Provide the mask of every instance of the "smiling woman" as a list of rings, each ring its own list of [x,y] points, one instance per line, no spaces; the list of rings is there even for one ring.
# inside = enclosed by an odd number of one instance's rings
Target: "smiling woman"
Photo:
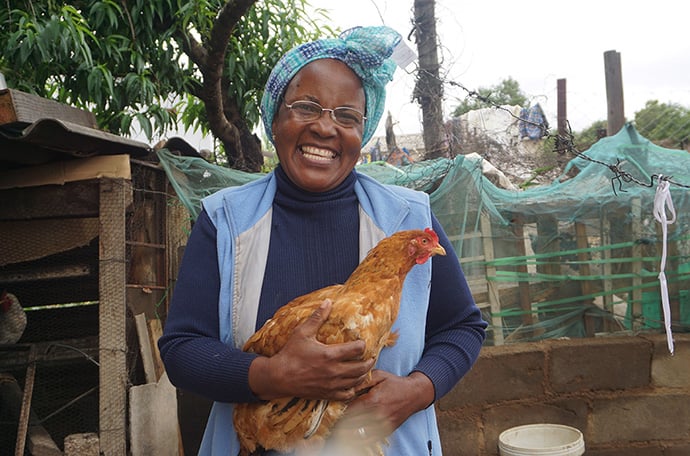
[[[346,123],[336,122],[336,116],[322,116],[317,109],[306,120],[301,110],[288,107],[307,103],[320,108],[321,104],[334,107],[332,111],[345,109],[355,112],[365,109],[365,94],[358,76],[341,61],[332,59],[319,59],[308,64],[295,76],[285,92],[285,99],[291,102],[280,106],[273,120],[273,141],[283,170],[294,183],[305,190],[312,192],[330,191],[344,181],[359,160],[362,143],[363,124],[351,121]]]
[[[336,283],[344,283],[371,249],[382,239],[404,230],[432,229],[443,251],[452,251],[451,243],[431,210],[428,194],[406,188],[382,184],[354,170],[362,145],[372,137],[384,111],[386,85],[392,78],[396,65],[390,58],[401,36],[388,27],[361,27],[332,38],[304,44],[285,53],[268,78],[261,106],[263,123],[281,161],[274,171],[248,184],[224,189],[205,198],[187,245],[159,348],[172,384],[215,400],[199,455],[269,455],[295,446],[277,432],[259,442],[232,418],[235,405],[280,399],[291,405],[297,397],[312,405],[344,400],[349,405],[332,433],[307,431],[296,447],[326,446],[325,450],[310,454],[337,454],[331,445],[354,441],[368,445],[387,438],[386,454],[441,454],[433,401],[447,393],[472,366],[484,341],[486,328],[455,255],[439,256],[415,266],[405,279],[393,328],[400,336],[394,345],[383,348],[375,364],[363,340],[321,343],[317,336],[329,324],[333,301],[326,300],[283,337],[284,343],[257,354],[246,348],[246,341],[269,320],[282,318],[278,310],[299,297]],[[369,289],[391,296],[378,273],[366,280]],[[278,412],[289,427],[301,420],[292,406]],[[385,300],[375,299],[377,311],[386,313]],[[350,312],[361,311],[352,303]]]

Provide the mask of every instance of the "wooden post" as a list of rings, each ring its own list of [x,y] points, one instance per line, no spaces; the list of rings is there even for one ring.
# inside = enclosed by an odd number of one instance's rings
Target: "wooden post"
[[[566,79],[557,79],[557,122],[558,134],[563,136],[568,133],[567,122],[567,111],[566,88]]]
[[[448,151],[448,143],[445,139],[443,120],[443,84],[439,74],[439,68],[436,27],[435,0],[413,0],[414,10],[415,33],[417,44],[419,69],[414,91],[414,96],[421,106],[422,113],[423,136],[425,151],[425,158],[430,159],[444,156]]]
[[[642,261],[636,260],[632,262],[632,270],[633,276],[631,284],[633,288],[631,293],[633,304],[631,313],[632,317],[631,326],[634,331],[640,330],[642,326],[642,291],[640,287],[642,284],[641,270],[642,272]],[[633,198],[631,201],[631,207],[632,223],[631,227],[632,241],[640,240],[642,231],[641,208],[641,203],[640,198]],[[633,258],[640,258],[642,253],[642,249],[640,244],[635,242],[631,250]]]
[[[100,183],[99,246],[99,349],[100,353],[99,386],[99,425],[101,454],[105,456],[127,456],[126,427],[127,409],[126,405],[128,376],[126,362],[126,245],[125,212],[127,201],[131,200],[131,188],[127,179],[102,179]]]
[[[605,249],[601,252],[603,262],[602,269],[603,306],[606,311],[614,315],[613,298],[612,294],[613,284],[611,277],[612,273],[612,266],[609,261],[611,258],[611,252],[610,247]],[[610,228],[610,223],[608,217],[608,212],[605,206],[600,210],[600,246],[607,247],[611,245]],[[604,327],[610,330],[612,326],[608,319]]]
[[[522,316],[522,324],[527,326],[534,324],[531,302],[530,286],[529,281],[519,281],[518,286],[520,307],[525,312]],[[527,256],[525,244],[526,240],[524,234],[523,222],[522,217],[516,215],[513,217],[514,221],[512,225],[513,231],[515,238],[515,244],[518,256],[526,257]],[[525,260],[522,264],[516,265],[517,272],[525,274],[528,273],[528,268]]]
[[[604,52],[605,74],[607,98],[607,135],[611,136],[617,133],[625,124],[624,107],[621,60],[620,53],[613,50]]]
[[[36,365],[36,355],[35,348],[32,344],[29,354],[29,364],[26,371],[25,386],[23,394],[22,403],[18,427],[15,451],[15,456],[24,456],[26,440],[29,424],[30,414],[34,384]]]
[[[498,316],[494,316],[501,312],[500,296],[497,282],[489,279],[496,276],[496,268],[488,265],[485,269],[488,301],[489,302],[492,315],[492,325],[494,332],[494,345],[504,345],[502,317]],[[480,224],[482,235],[482,242],[485,262],[489,262],[494,260],[493,238],[492,235],[491,223],[488,215],[482,212],[480,215]]]
[[[538,249],[534,248],[536,253],[549,253],[560,252],[560,243],[558,221],[553,217],[542,216],[537,221]],[[537,269],[540,273],[552,275],[560,275],[561,271],[560,256],[551,256],[548,260],[548,264],[537,265]]]
[[[577,250],[589,249],[589,244],[587,236],[587,228],[585,224],[580,222],[575,222],[576,240]],[[577,254],[578,261],[580,261],[579,270],[581,276],[591,276],[590,266],[587,262],[592,260],[589,252],[582,252]],[[585,329],[587,336],[591,337],[595,335],[594,321],[589,317],[585,316],[584,321]],[[592,284],[588,281],[581,281],[580,284],[581,293],[583,296],[587,296],[591,294],[593,290]]]

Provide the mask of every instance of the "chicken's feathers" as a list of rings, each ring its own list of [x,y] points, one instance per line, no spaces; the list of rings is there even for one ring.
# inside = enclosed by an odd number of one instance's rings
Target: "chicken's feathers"
[[[381,241],[366,257],[344,284],[326,287],[301,296],[284,305],[245,343],[243,350],[271,357],[283,348],[296,328],[312,315],[327,298],[333,303],[328,318],[319,329],[316,338],[324,344],[335,344],[363,339],[366,345],[364,359],[378,359],[381,349],[394,345],[399,335],[391,330],[398,314],[403,283],[407,274],[415,264],[422,264],[435,254],[445,255],[445,251],[438,243],[438,238],[432,230],[414,230],[400,232]],[[335,424],[343,415],[348,404],[337,401],[313,400],[301,398],[283,398],[260,403],[244,403],[235,405],[234,422],[242,449],[240,454],[245,455],[263,449],[286,451],[322,445]],[[382,454],[379,447],[377,453]]]

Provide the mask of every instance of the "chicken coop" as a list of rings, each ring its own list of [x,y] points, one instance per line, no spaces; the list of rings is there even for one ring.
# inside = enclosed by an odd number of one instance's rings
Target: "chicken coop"
[[[162,370],[155,343],[161,329],[182,246],[188,234],[189,218],[187,211],[175,202],[167,178],[146,144],[97,131],[92,114],[6,88],[0,94],[0,290],[13,297],[15,307],[12,312],[0,312],[0,455],[92,455],[163,454],[147,451],[146,426],[165,421],[165,414],[176,418],[173,387],[172,400],[156,418],[147,416],[153,403],[160,404]],[[9,315],[23,315],[24,325],[8,322]],[[176,449],[178,445],[176,431],[173,441]]]

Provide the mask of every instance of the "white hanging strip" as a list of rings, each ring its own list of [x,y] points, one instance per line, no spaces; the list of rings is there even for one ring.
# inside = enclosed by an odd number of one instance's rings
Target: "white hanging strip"
[[[672,355],[674,352],[674,344],[671,327],[671,316],[666,276],[665,271],[667,252],[667,227],[675,222],[676,215],[669,189],[670,185],[660,174],[658,184],[654,200],[654,208],[653,210],[655,218],[662,226],[662,256],[660,266],[659,281],[660,281],[662,305],[668,348]],[[666,212],[667,208],[672,218],[668,219]]]

